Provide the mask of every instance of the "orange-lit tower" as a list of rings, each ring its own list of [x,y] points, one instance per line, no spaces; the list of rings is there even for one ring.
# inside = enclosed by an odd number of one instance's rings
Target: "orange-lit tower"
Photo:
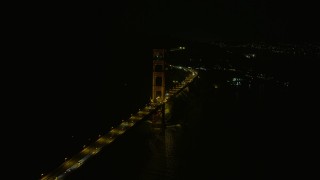
[[[153,49],[153,74],[152,93],[152,102],[156,103],[159,102],[163,102],[165,99],[165,66],[165,59],[164,61],[166,51],[164,50],[166,49]]]
[[[152,88],[152,98],[151,100],[152,104],[157,104],[162,103],[161,107],[162,108],[158,109],[157,113],[152,116],[152,119],[154,130],[158,129],[163,130],[165,129],[165,102],[164,104],[165,96],[165,55],[166,51],[163,49],[153,49],[153,67]],[[159,131],[162,132],[164,131]]]

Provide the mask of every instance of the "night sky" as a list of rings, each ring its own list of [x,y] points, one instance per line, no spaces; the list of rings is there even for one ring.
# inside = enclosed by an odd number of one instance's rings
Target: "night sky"
[[[159,39],[181,38],[189,40],[196,40],[205,42],[216,41],[246,42],[255,41],[294,43],[313,42],[319,43],[317,19],[318,15],[315,3],[304,1],[294,2],[290,1],[244,0],[220,0],[204,1],[190,0],[186,1],[178,0],[173,1],[167,0],[145,0],[141,1],[117,1],[98,4],[55,4],[45,5],[42,9],[35,6],[31,8],[24,8],[17,17],[17,21],[13,21],[14,25],[18,24],[18,28],[13,28],[17,35],[26,38],[26,46],[31,41],[34,46],[56,54],[65,54],[72,57],[85,53],[89,56],[97,55],[97,51],[108,48],[121,49],[125,43],[127,46],[136,45],[143,45],[150,49],[154,47],[153,41]]]
[[[164,0],[166,1],[155,0],[150,1],[144,1],[124,3],[104,4],[99,7],[99,17],[101,17],[101,25],[109,29],[117,31],[124,28],[128,31],[136,31],[146,33],[169,35],[204,41],[220,40],[225,41],[247,41],[254,40],[294,42],[297,41],[316,41],[317,29],[316,21],[317,17],[315,5],[307,1],[292,2],[288,1],[246,0],[223,0],[201,1],[192,0],[186,1],[178,0],[174,1]]]

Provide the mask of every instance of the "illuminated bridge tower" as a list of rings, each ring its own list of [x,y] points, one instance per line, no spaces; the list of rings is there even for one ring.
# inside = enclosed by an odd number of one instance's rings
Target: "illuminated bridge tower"
[[[153,68],[152,89],[152,97],[151,101],[153,104],[157,104],[165,101],[165,53],[166,53],[165,49],[153,49]],[[155,128],[161,128],[159,127],[165,128],[165,104],[164,102],[162,106],[159,110],[154,116],[153,114],[152,121],[153,123]]]
[[[156,103],[161,102],[163,102],[165,99],[165,71],[164,73],[165,67],[165,60],[164,62],[165,54],[165,50],[163,49],[154,49],[153,52],[153,74],[152,93],[152,102]]]

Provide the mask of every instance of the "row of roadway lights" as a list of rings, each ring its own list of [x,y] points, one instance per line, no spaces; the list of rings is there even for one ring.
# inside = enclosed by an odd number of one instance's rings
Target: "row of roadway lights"
[[[66,157],[65,156],[64,161],[67,161],[68,158]],[[172,81],[175,83],[180,83],[177,81]],[[111,130],[114,129],[113,125],[112,127],[111,125]],[[86,148],[86,145],[83,145],[83,148]],[[149,104],[151,103],[147,104],[145,105],[147,106],[151,105]],[[140,112],[141,110],[139,107],[138,111]],[[99,138],[102,136],[99,134],[98,137]],[[43,173],[42,172],[41,176],[45,175]],[[130,117],[134,116],[133,115],[132,113]],[[121,120],[121,122],[124,122],[124,120]],[[88,139],[91,140],[91,138]]]
[[[115,129],[113,128],[115,127],[111,126],[110,130]],[[121,120],[121,122],[124,122],[126,120]],[[99,138],[102,136],[99,134],[98,137]],[[87,145],[83,145],[83,148],[87,147],[85,146]],[[140,108],[139,107],[138,111],[142,110]],[[129,116],[131,117],[134,115],[132,114]],[[146,106],[150,105],[151,104],[146,104]],[[91,140],[91,138],[88,139]],[[66,161],[66,158],[65,159]]]
[[[88,146],[84,145],[82,146],[82,150],[86,148]],[[64,160],[65,163],[68,159],[68,157],[65,157]],[[46,173],[41,173],[40,177],[41,176],[42,178],[45,174]],[[99,138],[102,136],[99,134],[98,137]],[[87,140],[91,140],[91,138],[90,138]],[[110,128],[113,129],[113,127]],[[72,137],[74,137],[73,135]],[[97,148],[96,147],[96,149],[97,149]]]
[[[83,144],[82,149],[84,149],[88,146],[84,145]],[[64,161],[65,163],[68,159],[66,156],[64,159]],[[145,105],[147,106],[145,107],[152,105],[149,103]],[[44,175],[44,173],[41,173],[40,176],[43,177]],[[110,130],[115,129],[113,128],[115,127],[111,126]],[[99,139],[101,136],[101,134],[99,134],[98,137]],[[138,111],[140,112],[141,110],[139,107]],[[126,120],[121,120],[121,122],[124,122]],[[134,115],[132,114],[129,116],[131,117]],[[91,139],[92,138],[87,139],[90,141]],[[73,135],[72,138],[74,137]]]

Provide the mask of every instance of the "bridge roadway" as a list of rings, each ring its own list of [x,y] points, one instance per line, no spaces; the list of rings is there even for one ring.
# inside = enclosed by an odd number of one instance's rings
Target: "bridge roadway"
[[[130,118],[121,122],[121,124],[116,127],[111,129],[108,133],[104,135],[99,137],[95,142],[86,147],[80,152],[64,162],[57,168],[51,172],[41,177],[41,180],[58,180],[62,179],[69,173],[77,169],[83,165],[87,160],[95,155],[101,151],[103,147],[111,144],[114,140],[136,124],[137,122],[147,118],[159,109],[163,103],[167,102],[171,98],[175,97],[177,95],[191,82],[197,77],[198,73],[194,70],[190,68],[186,68],[179,66],[175,66],[171,65],[172,67],[185,70],[191,72],[185,79],[185,80],[180,83],[173,88],[169,90],[164,102],[158,103],[150,103],[146,105],[143,109],[139,109],[139,111],[131,116]]]

